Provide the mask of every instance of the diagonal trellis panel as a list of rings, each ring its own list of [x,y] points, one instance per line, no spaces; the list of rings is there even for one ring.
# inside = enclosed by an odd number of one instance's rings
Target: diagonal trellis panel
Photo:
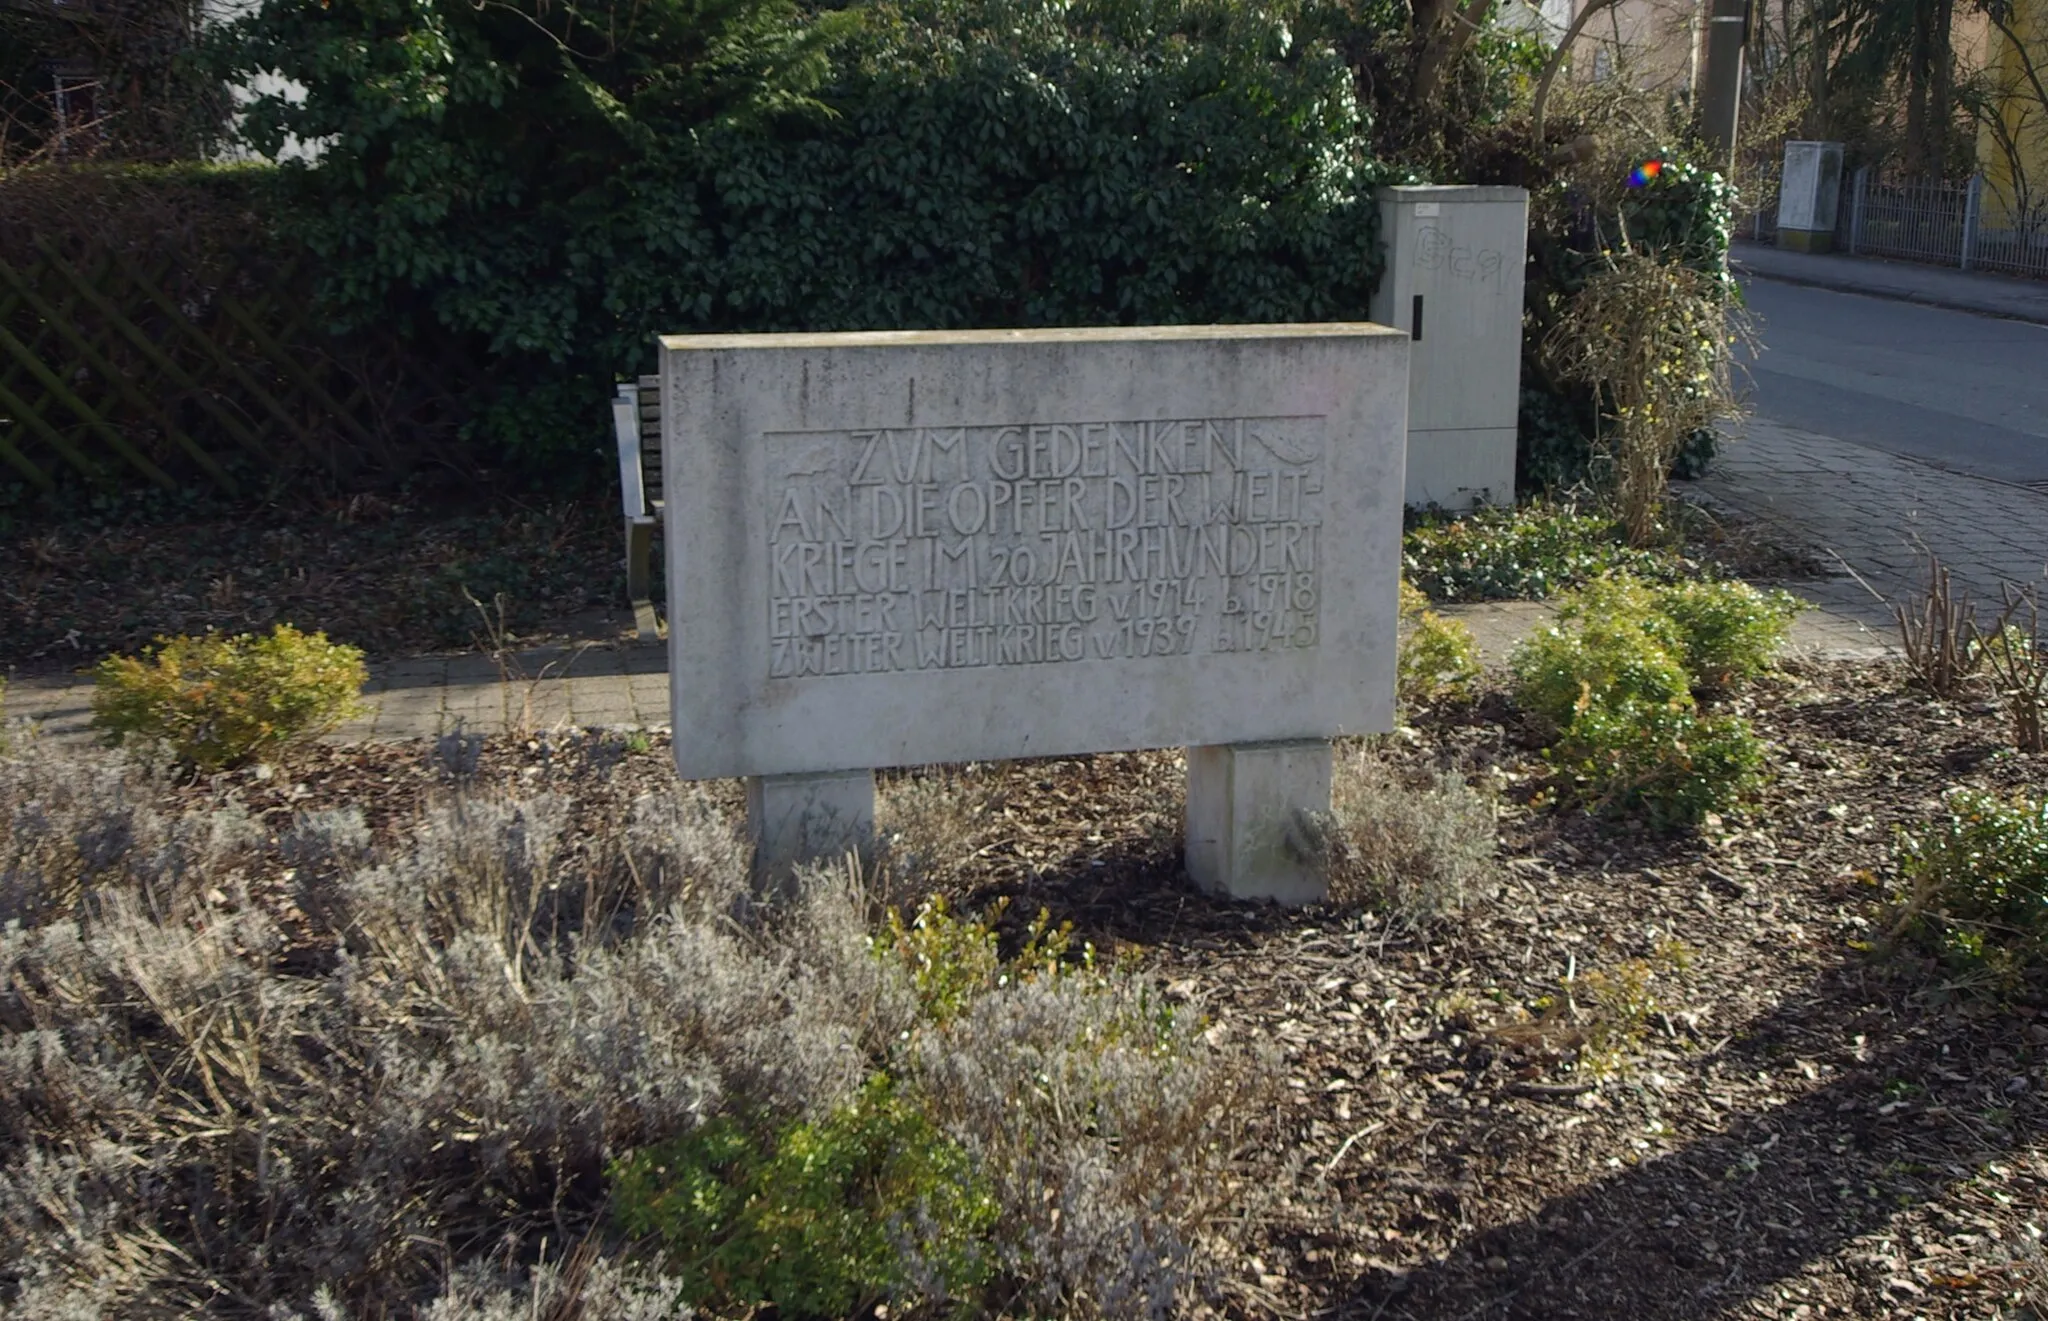
[[[0,472],[50,492],[68,479],[106,486],[208,484],[227,494],[312,474],[334,482],[394,478],[428,460],[449,461],[447,441],[460,417],[460,394],[470,369],[445,345],[437,362],[395,336],[334,336],[318,322],[307,261],[262,252],[227,269],[187,262],[177,253],[131,251],[89,235],[72,234],[60,246],[44,238],[0,256]]]

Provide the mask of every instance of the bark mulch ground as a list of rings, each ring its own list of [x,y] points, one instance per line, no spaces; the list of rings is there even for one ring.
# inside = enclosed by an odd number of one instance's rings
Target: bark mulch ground
[[[1447,766],[1500,790],[1499,877],[1453,915],[1421,924],[1352,908],[1288,912],[1218,901],[1190,890],[1177,862],[1178,757],[1166,752],[898,772],[884,778],[884,803],[947,796],[961,825],[936,882],[967,903],[1013,895],[1008,920],[1023,923],[1041,904],[1100,947],[1140,961],[1171,995],[1201,1006],[1219,1038],[1270,1042],[1281,1051],[1289,1092],[1247,1177],[1247,1246],[1218,1305],[1228,1316],[1397,1318],[2048,1317],[2048,987],[1970,985],[1884,940],[1884,901],[1896,831],[1927,819],[1949,787],[2048,790],[2048,762],[2006,751],[2003,721],[1990,701],[1937,702],[1905,688],[1894,667],[1811,664],[1769,680],[1741,704],[1770,742],[1772,783],[1763,807],[1675,838],[1533,806],[1542,765],[1492,703],[1421,715],[1393,754],[1416,768]],[[389,832],[449,783],[425,745],[312,749],[288,774],[190,787],[195,803],[226,790],[280,822],[304,807],[359,803]],[[673,783],[664,741],[493,740],[475,769],[478,784],[561,788],[578,796],[583,830],[604,831],[634,795]],[[708,788],[736,809],[736,784]]]
[[[616,504],[595,499],[557,503],[500,498],[466,503],[447,498],[358,495],[297,505],[196,512],[190,517],[83,517],[0,532],[0,556],[10,568],[0,579],[0,673],[55,673],[91,664],[110,652],[134,652],[164,634],[257,631],[282,621],[362,648],[374,659],[473,648],[490,632],[469,596],[486,605],[514,642],[537,643],[568,635],[599,636],[630,629]]]

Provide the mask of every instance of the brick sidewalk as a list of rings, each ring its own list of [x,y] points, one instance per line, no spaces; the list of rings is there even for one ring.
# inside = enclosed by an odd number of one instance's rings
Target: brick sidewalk
[[[2042,582],[2048,556],[2048,492],[1952,473],[1883,452],[1760,421],[1727,447],[1709,477],[1680,487],[1693,498],[1764,523],[1783,544],[1802,546],[1856,571],[1792,587],[1818,607],[1795,622],[1792,648],[1810,655],[1865,659],[1886,653],[1894,637],[1889,606],[1876,598],[1910,599],[1923,588],[1925,546],[1939,553],[1979,602],[1996,602],[2001,581]],[[564,725],[655,729],[670,721],[665,646],[648,644],[607,644],[579,649],[556,647],[518,654],[504,672],[486,655],[414,659],[375,666],[366,696],[371,712],[336,735],[347,741],[433,736],[458,726],[488,733],[529,731]],[[88,730],[90,685],[76,678],[19,680],[5,693],[6,716],[36,718],[51,736],[81,736]],[[1550,618],[1539,603],[1505,602],[1449,609],[1469,624],[1488,662],[1503,662],[1514,643]]]
[[[635,728],[665,727],[669,721],[667,657],[664,645],[608,644],[578,648],[555,646],[516,654],[503,669],[488,655],[416,658],[374,666],[364,695],[368,713],[336,732],[335,738],[347,742],[432,736],[461,727],[483,733],[517,733],[563,726]],[[83,736],[89,731],[91,683],[75,678],[40,678],[12,682],[4,694],[6,718],[34,718],[51,737]]]
[[[1758,521],[1783,545],[1809,547],[1839,571],[1827,580],[1798,585],[1799,592],[1839,619],[1860,623],[1888,640],[1894,627],[1889,602],[1916,600],[1925,592],[1927,552],[1937,554],[1980,606],[1997,604],[2002,583],[2048,585],[2048,491],[1946,471],[1916,460],[1773,423],[1753,420],[1744,436],[1726,445],[1707,477],[1679,488],[1706,503]]]

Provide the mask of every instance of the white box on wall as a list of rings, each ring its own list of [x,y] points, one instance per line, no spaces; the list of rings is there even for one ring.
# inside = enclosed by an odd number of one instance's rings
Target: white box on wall
[[[1454,509],[1513,502],[1528,196],[1521,187],[1456,185],[1388,187],[1379,193],[1381,229],[1388,262],[1370,309],[1373,321],[1407,331],[1411,339],[1405,505]]]

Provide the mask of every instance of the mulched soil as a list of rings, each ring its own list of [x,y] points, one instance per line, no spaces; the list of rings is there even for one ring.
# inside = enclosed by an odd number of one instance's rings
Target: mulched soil
[[[196,511],[190,517],[79,517],[0,533],[0,672],[55,673],[90,664],[112,651],[132,653],[162,634],[262,630],[283,621],[362,648],[374,659],[491,646],[490,631],[502,625],[506,642],[537,643],[567,636],[600,637],[629,627],[617,506],[598,500],[549,504],[508,498],[462,501],[443,493],[404,497],[361,495],[296,505]],[[489,626],[465,592],[490,608]]]
[[[1133,958],[1210,1017],[1218,1038],[1270,1042],[1282,1052],[1290,1101],[1272,1115],[1246,1183],[1252,1233],[1215,1306],[1226,1316],[1379,1318],[2048,1317],[2048,989],[1953,986],[1940,968],[1884,946],[1882,904],[1896,829],[1925,819],[1948,787],[2048,790],[2048,760],[2012,754],[1991,702],[1939,703],[1904,688],[1895,667],[1817,663],[1775,677],[1739,704],[1771,742],[1769,806],[1675,838],[1530,806],[1541,767],[1492,698],[1475,708],[1423,713],[1392,754],[1415,768],[1452,767],[1502,790],[1500,879],[1456,915],[1420,926],[1357,910],[1282,911],[1207,898],[1187,886],[1172,837],[1181,769],[1174,753],[1125,754],[892,773],[885,798],[932,778],[971,810],[938,881],[969,904],[1013,895],[1009,923],[1045,907],[1101,948]],[[280,823],[307,807],[360,803],[388,836],[451,783],[445,759],[419,744],[313,749],[286,774],[232,776],[182,790],[195,806],[228,793]],[[482,750],[476,783],[575,793],[583,831],[602,831],[635,794],[673,784],[665,740],[494,740]],[[1655,1001],[1597,1078],[1573,1066],[1594,974],[1612,976],[1675,938],[1691,952],[1649,984]],[[737,784],[705,786],[736,811]]]

